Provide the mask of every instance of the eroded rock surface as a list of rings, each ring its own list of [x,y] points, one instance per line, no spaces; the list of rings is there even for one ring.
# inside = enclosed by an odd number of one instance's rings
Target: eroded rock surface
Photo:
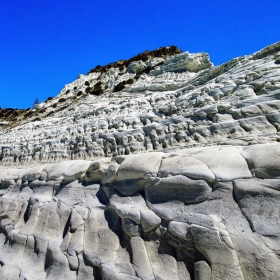
[[[76,160],[28,168],[2,168],[0,173],[1,185],[0,214],[1,225],[0,268],[1,279],[214,279],[279,279],[280,271],[280,236],[279,232],[280,198],[280,167],[277,163],[280,157],[275,151],[279,148],[279,144],[275,143],[247,147],[220,146],[181,150],[171,153],[148,153],[89,161]],[[259,155],[259,151],[264,151],[268,154],[274,153],[274,161],[265,161]],[[256,172],[257,166],[261,167],[261,172]],[[275,177],[271,180],[271,169]],[[233,172],[229,174],[231,165]]]
[[[182,53],[175,47],[163,48],[153,52],[146,52],[127,61],[121,61],[94,69],[86,75],[80,75],[76,81],[65,86],[56,98],[50,99],[23,113],[15,112],[18,116],[1,119],[0,142],[0,159],[2,164],[7,165],[56,162],[76,159],[92,159],[153,151],[174,150],[184,147],[196,147],[208,145],[250,145],[260,143],[274,143],[280,140],[279,134],[280,84],[280,64],[277,62],[280,56],[280,43],[278,42],[252,55],[236,58],[224,64],[214,67],[207,53],[191,54],[187,52]]]
[[[0,280],[55,280],[59,279],[78,280],[99,279],[116,280],[133,279],[154,280],[247,280],[280,279],[280,161],[279,127],[280,92],[280,42],[251,55],[235,59],[214,68],[207,53],[194,54],[182,53],[175,46],[141,54],[128,60],[97,67],[64,88],[57,97],[48,100],[25,112],[4,112],[1,118],[0,149]]]

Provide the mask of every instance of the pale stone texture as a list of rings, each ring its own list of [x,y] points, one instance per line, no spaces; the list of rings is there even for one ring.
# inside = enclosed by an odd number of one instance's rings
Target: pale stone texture
[[[146,57],[145,61],[135,61],[122,68],[111,67],[102,72],[80,75],[78,79],[64,88],[58,96],[37,106],[39,120],[31,116],[9,129],[1,126],[0,141],[0,280],[47,280],[51,279],[86,280],[91,279],[124,280],[137,279],[238,280],[279,279],[280,271],[280,194],[280,128],[279,121],[280,97],[279,60],[280,42],[249,56],[237,58],[215,68],[205,53],[191,54],[187,52],[178,55],[159,57]],[[88,84],[93,87],[100,81],[106,91],[102,96],[86,95]],[[129,80],[121,92],[112,92],[116,85]]]
[[[98,72],[82,75],[75,81],[65,86],[56,97],[40,104],[32,116],[23,116],[13,123],[11,128],[1,126],[0,135],[0,160],[3,165],[16,165],[32,163],[52,163],[71,160],[96,160],[100,158],[142,153],[149,151],[177,150],[183,147],[198,147],[208,145],[237,145],[246,146],[255,144],[276,143],[279,139],[280,127],[279,123],[280,66],[277,62],[279,57],[280,44],[279,42],[252,55],[233,59],[227,63],[214,67],[210,61],[209,55],[205,53],[191,54],[187,52],[166,57],[147,57],[146,61],[134,61],[122,69],[114,67],[108,68],[104,73]],[[105,161],[86,175],[82,173],[87,163],[68,168],[65,162],[65,169],[58,168],[66,180],[74,180],[71,176],[71,168],[80,168],[81,174],[77,173],[77,177],[84,176],[99,179],[103,176]],[[101,83],[105,92],[99,96],[88,94],[89,90]],[[114,92],[114,87],[121,83],[125,83],[123,90],[119,92]],[[47,170],[50,177],[57,171]],[[227,176],[220,179],[227,180]]]
[[[183,149],[179,153],[151,153],[127,156],[120,158],[106,158],[106,166],[95,162],[70,161],[66,171],[62,163],[29,168],[2,170],[1,183],[0,216],[1,220],[0,273],[3,279],[20,279],[19,275],[29,279],[209,279],[278,279],[280,243],[279,228],[279,198],[280,182],[278,178],[259,179],[258,174],[275,174],[279,157],[275,150],[275,144],[262,144],[267,154],[273,154],[273,161],[263,161],[258,163],[259,149],[236,147],[226,147]],[[89,174],[96,168],[103,168],[102,175],[108,179],[111,163],[125,175],[112,177],[109,183],[101,184],[105,179],[93,176],[82,177],[80,173]],[[137,193],[123,194],[118,191],[120,181],[122,184],[122,191],[141,186]],[[234,168],[230,175],[230,164]],[[260,173],[253,170],[265,170]]]

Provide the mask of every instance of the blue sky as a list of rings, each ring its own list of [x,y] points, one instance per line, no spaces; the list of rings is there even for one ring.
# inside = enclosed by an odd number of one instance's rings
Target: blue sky
[[[280,0],[258,1],[243,1],[239,0],[231,1],[175,0],[171,1],[139,0],[130,1],[98,0],[82,0],[78,1],[54,0],[43,1],[33,0],[14,0],[12,1],[1,1],[0,18],[0,103],[2,107],[24,108],[31,107],[37,97],[41,102],[50,97],[56,96],[65,84],[69,83],[76,79],[79,73],[85,74],[98,64],[103,65],[121,59],[125,59],[147,50],[152,50],[162,46],[176,45],[184,51],[197,52],[204,51],[209,53],[212,61],[216,65],[223,63],[234,57],[252,53],[268,45],[280,40]]]

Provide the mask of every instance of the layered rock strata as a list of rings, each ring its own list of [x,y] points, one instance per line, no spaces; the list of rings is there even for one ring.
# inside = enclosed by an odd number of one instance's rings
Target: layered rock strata
[[[135,279],[152,280],[247,280],[280,279],[280,196],[280,136],[279,132],[280,86],[280,42],[253,54],[235,59],[214,68],[207,53],[181,53],[177,47],[162,48],[104,66],[99,66],[64,87],[57,97],[51,98],[32,109],[22,110],[1,110],[0,140],[0,280],[100,279],[115,280]]]
[[[205,53],[191,54],[187,52],[163,57],[147,57],[143,60],[133,61],[127,66],[115,64],[96,72],[92,72],[65,86],[57,97],[39,104],[36,109],[30,110],[0,131],[0,161],[5,165],[54,162],[77,159],[93,159],[153,151],[210,145],[249,145],[259,143],[271,143],[279,141],[280,75],[280,43],[276,43],[252,55],[236,58],[224,64],[214,67]],[[97,88],[105,92],[98,96]],[[121,91],[113,92],[116,88]]]
[[[93,161],[77,160],[20,169],[2,168],[0,175],[1,182],[0,217],[1,221],[0,238],[0,279],[175,279],[215,280],[222,279],[279,279],[280,271],[279,248],[280,148],[277,144],[259,144],[247,147],[223,146],[187,149],[172,153],[155,152],[101,159]]]

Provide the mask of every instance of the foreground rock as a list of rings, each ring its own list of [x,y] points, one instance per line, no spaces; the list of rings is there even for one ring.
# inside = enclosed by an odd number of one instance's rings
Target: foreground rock
[[[2,168],[0,172],[1,187],[0,212],[1,227],[0,232],[0,279],[177,279],[223,280],[228,279],[279,279],[280,271],[280,235],[279,231],[280,197],[280,145],[276,144],[261,144],[247,147],[221,146],[190,149],[184,149],[170,153],[148,153],[89,161],[77,160],[37,166],[32,168]]]

